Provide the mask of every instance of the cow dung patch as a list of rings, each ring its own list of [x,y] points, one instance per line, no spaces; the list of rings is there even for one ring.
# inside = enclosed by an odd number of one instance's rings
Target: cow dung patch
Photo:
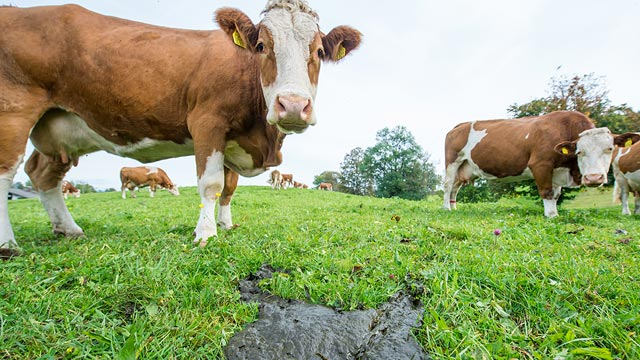
[[[423,312],[421,304],[411,296],[401,292],[391,297],[388,302],[375,309],[342,312],[325,306],[309,304],[301,301],[284,299],[263,291],[258,286],[260,280],[272,277],[275,271],[270,265],[263,265],[258,271],[239,283],[239,289],[244,302],[259,302],[259,313],[258,320],[233,336],[224,350],[226,358],[230,360],[243,359],[430,359],[411,334],[412,329],[420,326]]]

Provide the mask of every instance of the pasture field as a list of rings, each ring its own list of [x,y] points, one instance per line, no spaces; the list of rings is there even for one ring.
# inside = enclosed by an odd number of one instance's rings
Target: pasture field
[[[459,204],[459,210],[450,213],[440,210],[440,199],[412,201],[360,197],[333,192],[294,189],[275,191],[265,187],[239,187],[232,203],[234,220],[241,225],[232,231],[223,231],[204,248],[193,247],[191,233],[198,217],[199,203],[195,188],[182,188],[179,198],[160,191],[153,200],[144,191],[135,199],[122,200],[119,193],[83,194],[80,199],[71,198],[66,201],[87,238],[69,239],[55,237],[39,200],[9,201],[10,215],[24,256],[0,263],[0,359],[120,358],[125,359],[207,359],[223,357],[222,350],[232,335],[257,318],[257,305],[241,303],[237,283],[266,263],[287,270],[262,283],[263,288],[282,297],[299,299],[346,310],[377,307],[398,291],[405,290],[418,297],[424,305],[423,323],[413,334],[433,359],[640,359],[640,219],[636,216],[621,217],[619,207],[572,209],[560,206],[560,218],[544,219],[541,201],[521,199],[482,204]]]

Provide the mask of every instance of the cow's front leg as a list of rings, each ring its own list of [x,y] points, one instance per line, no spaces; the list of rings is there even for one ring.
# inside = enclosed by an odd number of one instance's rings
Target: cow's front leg
[[[218,217],[217,223],[221,228],[226,229],[231,229],[234,225],[232,221],[231,211],[230,204],[233,194],[237,186],[239,175],[235,172],[225,167],[224,169],[225,175],[223,191],[219,200]]]
[[[195,236],[194,243],[205,246],[209,238],[217,235],[215,216],[215,211],[216,203],[223,190],[225,177],[224,166],[225,130],[210,126],[221,120],[203,117],[194,119],[194,123],[190,124],[190,128],[197,128],[198,132],[193,132],[194,149],[198,180],[198,190],[200,197],[200,214],[195,230]]]
[[[61,187],[62,179],[71,166],[72,162],[64,162],[59,158],[48,158],[35,149],[25,166],[25,170],[30,178],[34,187],[38,192],[41,202],[48,214],[52,224],[54,233],[61,234],[68,237],[79,237],[84,235],[82,229],[76,224],[68,210],[62,194]]]

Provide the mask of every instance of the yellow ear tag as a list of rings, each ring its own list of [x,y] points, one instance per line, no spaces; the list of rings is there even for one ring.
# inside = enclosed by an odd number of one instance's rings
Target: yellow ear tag
[[[233,38],[233,42],[238,46],[246,49],[246,45],[242,39],[237,29],[233,32],[232,36]]]
[[[336,60],[339,60],[345,57],[346,55],[346,49],[344,46],[340,45],[338,49],[338,51],[336,55]]]
[[[565,147],[564,148],[563,146],[561,150],[562,154],[567,155],[569,154],[569,150]]]
[[[633,141],[632,139],[628,139],[624,144],[625,149],[627,147],[631,147],[629,146],[633,145]]]

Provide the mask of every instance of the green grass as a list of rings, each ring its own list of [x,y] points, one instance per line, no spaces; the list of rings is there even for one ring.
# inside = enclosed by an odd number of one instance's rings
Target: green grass
[[[195,188],[184,188],[178,198],[161,191],[156,198],[121,199],[119,193],[86,194],[66,202],[88,238],[66,239],[53,236],[45,212],[37,200],[10,201],[10,216],[25,255],[0,264],[0,359],[120,358],[169,359],[209,359],[223,356],[221,351],[232,335],[257,318],[257,304],[243,304],[236,288],[239,281],[265,263],[288,270],[263,283],[263,288],[283,297],[306,300],[346,310],[377,307],[397,291],[408,290],[424,303],[423,325],[413,335],[435,359],[640,359],[640,236],[637,216],[621,216],[619,207],[580,209],[560,208],[560,218],[544,219],[541,201],[520,199],[488,204],[460,204],[457,212],[440,211],[440,199],[417,202],[394,199],[377,199],[313,190],[274,191],[265,187],[239,187],[233,202],[233,221],[242,225],[231,231],[223,231],[203,249],[191,246],[191,234],[198,218],[199,202]],[[492,233],[497,227],[503,231],[498,237]]]
[[[570,201],[564,206],[569,209],[580,209],[591,208],[610,207],[614,204],[612,197],[612,187],[600,187],[596,188],[582,188],[576,198]]]

